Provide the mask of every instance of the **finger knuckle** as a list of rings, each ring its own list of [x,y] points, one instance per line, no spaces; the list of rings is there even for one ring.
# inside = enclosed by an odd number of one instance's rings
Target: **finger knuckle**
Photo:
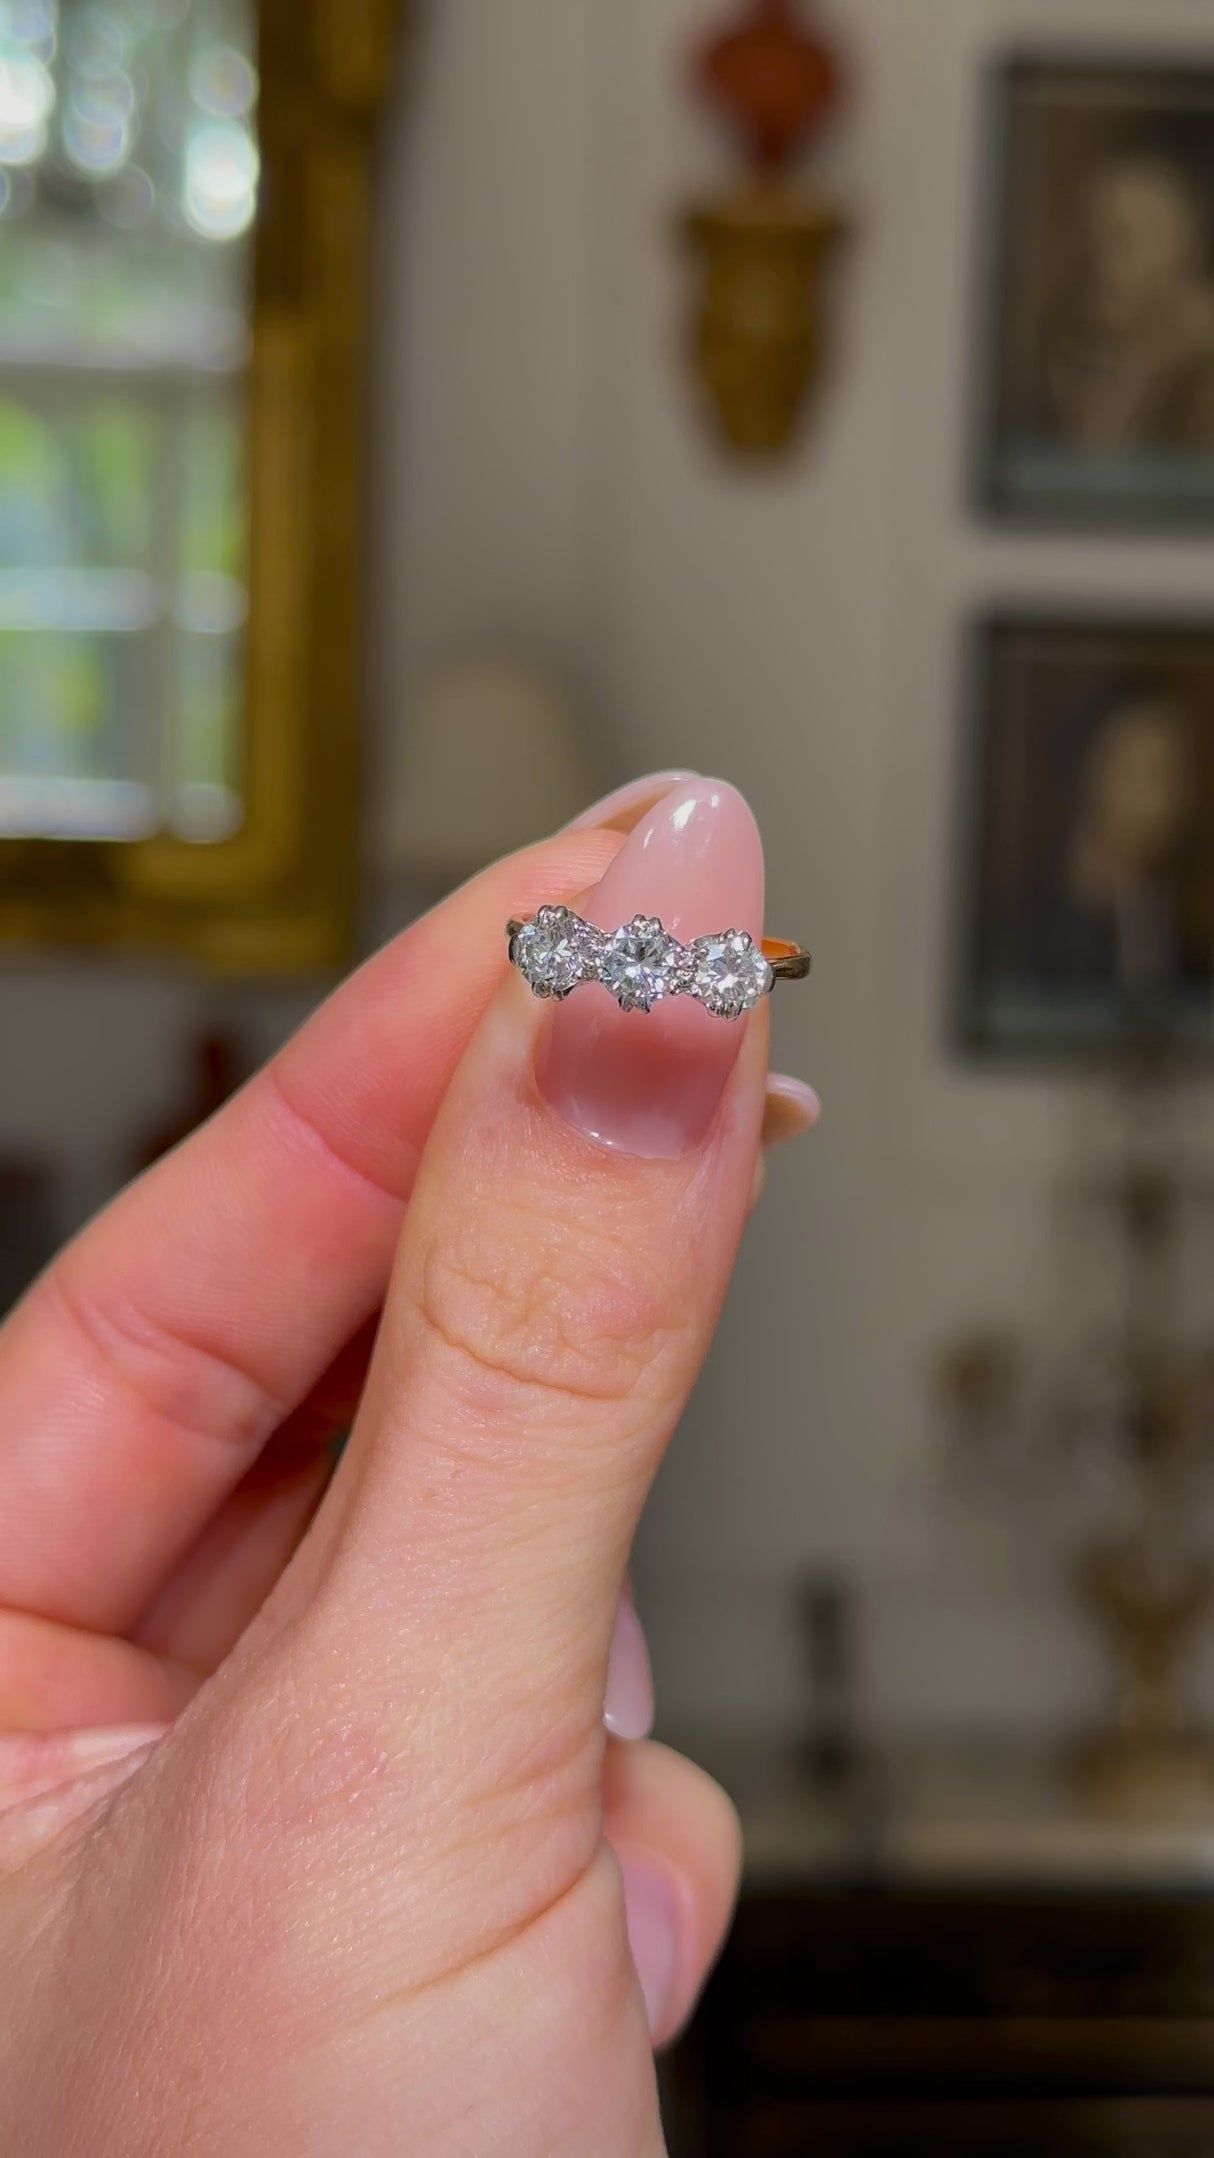
[[[550,1214],[503,1206],[481,1209],[475,1222],[450,1225],[425,1248],[416,1272],[414,1300],[420,1320],[447,1366],[455,1365],[461,1385],[482,1399],[489,1390],[500,1410],[511,1396],[525,1395],[528,1417],[534,1419],[546,1406],[565,1412],[571,1403],[612,1408],[662,1392],[681,1330],[668,1287],[652,1264],[608,1222],[591,1227]]]
[[[78,1345],[89,1362],[141,1413],[173,1432],[246,1450],[263,1442],[283,1412],[283,1404],[272,1396],[256,1373],[243,1368],[223,1341],[192,1334],[175,1314],[171,1324],[155,1311],[153,1294],[139,1293],[119,1277],[91,1283],[84,1268],[73,1265],[70,1253],[37,1284],[32,1298],[70,1344]]]

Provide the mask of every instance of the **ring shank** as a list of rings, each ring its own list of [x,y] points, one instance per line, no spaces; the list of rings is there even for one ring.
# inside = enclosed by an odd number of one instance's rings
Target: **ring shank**
[[[762,951],[772,968],[773,973],[778,979],[799,980],[809,976],[812,966],[812,958],[809,952],[795,943],[765,936],[762,940]]]

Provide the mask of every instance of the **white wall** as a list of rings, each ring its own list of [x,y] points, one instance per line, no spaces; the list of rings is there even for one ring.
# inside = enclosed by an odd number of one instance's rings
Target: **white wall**
[[[387,376],[398,397],[388,560],[400,569],[399,606],[385,612],[383,700],[447,641],[507,626],[574,653],[625,770],[683,761],[736,778],[755,800],[769,843],[772,922],[809,936],[819,957],[811,989],[780,1006],[778,1058],[815,1080],[827,1104],[821,1133],[781,1162],[748,1246],[712,1363],[655,1497],[638,1566],[667,1712],[790,1720],[799,1708],[787,1583],[805,1562],[843,1562],[864,1592],[870,1701],[887,1718],[1046,1721],[1095,1702],[1100,1665],[1066,1605],[1059,1562],[1035,1524],[1009,1539],[974,1524],[945,1494],[923,1380],[933,1341],[969,1316],[1032,1319],[1051,1296],[1048,1187],[1084,1105],[1042,1083],[978,1077],[949,1066],[940,1046],[954,775],[957,639],[969,609],[1021,592],[1198,600],[1212,589],[1209,548],[1021,541],[978,532],[961,504],[976,199],[978,82],[985,58],[1011,41],[1144,40],[1139,0],[852,0],[825,10],[852,52],[857,95],[829,162],[857,226],[839,296],[839,372],[805,454],[789,469],[758,479],[725,469],[696,432],[678,366],[683,290],[668,227],[681,198],[720,168],[717,148],[680,91],[688,39],[721,9],[704,0],[438,0],[419,45],[412,128],[397,144],[384,269],[398,306]],[[1205,0],[1153,0],[1150,40],[1214,50]]]
[[[939,1043],[954,784],[955,648],[969,608],[1019,592],[1201,600],[1213,589],[1209,549],[1015,540],[977,532],[962,509],[961,470],[976,175],[976,84],[985,54],[1012,39],[1145,38],[1139,0],[823,0],[853,59],[856,96],[829,163],[857,226],[838,292],[838,375],[798,462],[762,479],[730,472],[704,444],[691,417],[678,359],[683,288],[668,223],[685,193],[720,169],[716,142],[688,110],[679,75],[689,36],[721,9],[704,0],[420,0],[414,69],[382,156],[374,683],[381,745],[421,668],[461,640],[505,631],[538,641],[575,666],[623,772],[682,761],[735,778],[753,798],[769,841],[770,922],[811,940],[818,960],[811,988],[779,1006],[777,1057],[818,1084],[827,1106],[820,1134],[782,1159],[750,1237],[713,1361],[656,1494],[638,1565],[667,1715],[793,1721],[799,1705],[787,1586],[804,1563],[842,1563],[864,1595],[869,1700],[887,1718],[1051,1721],[1095,1700],[1098,1665],[1068,1610],[1047,1536],[1000,1537],[970,1523],[944,1493],[922,1378],[933,1340],[969,1315],[1029,1319],[1050,1297],[1048,1187],[1083,1105],[1042,1083],[978,1077],[948,1065]],[[194,1007],[194,992],[128,970],[105,980],[5,967],[0,1141],[41,1139],[67,1149],[80,1202],[163,1090],[164,1048]],[[1149,39],[1214,48],[1208,0],[1151,0]],[[226,999],[261,1039],[281,1033],[301,999]]]

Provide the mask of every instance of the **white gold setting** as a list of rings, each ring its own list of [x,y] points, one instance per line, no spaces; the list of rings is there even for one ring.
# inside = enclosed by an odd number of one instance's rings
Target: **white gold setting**
[[[562,905],[543,906],[531,920],[509,924],[509,957],[538,997],[561,1000],[584,982],[599,979],[605,940],[603,933]]]
[[[627,925],[621,927],[606,939],[597,978],[615,998],[622,1011],[648,1011],[665,997],[680,993],[685,975],[685,949],[665,931],[658,918],[638,915]]]
[[[745,932],[731,931],[697,939],[689,949],[692,971],[691,992],[713,1015],[731,1020],[743,1016],[771,991],[775,977],[770,963]]]
[[[776,978],[801,978],[809,972],[809,955],[796,946],[773,947],[785,956],[770,961],[747,932],[732,929],[683,944],[666,931],[658,918],[639,914],[613,932],[604,932],[563,906],[545,906],[527,921],[513,920],[507,926],[509,957],[538,998],[561,1000],[586,983],[597,982],[613,996],[623,1012],[648,1012],[668,997],[689,996],[715,1017],[739,1020],[771,992]]]

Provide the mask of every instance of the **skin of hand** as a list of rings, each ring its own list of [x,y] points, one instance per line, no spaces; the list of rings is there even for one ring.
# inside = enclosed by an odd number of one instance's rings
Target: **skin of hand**
[[[209,1125],[122,1195],[35,1284],[0,1335],[0,2148],[26,2158],[163,2158],[164,2153],[556,2158],[656,2158],[663,2151],[651,2052],[685,2020],[719,1947],[736,1889],[739,1838],[730,1803],[698,1770],[645,1737],[650,1707],[643,1640],[623,1589],[636,1518],[709,1342],[755,1185],[760,1145],[808,1128],[817,1106],[808,1088],[767,1077],[767,1008],[732,1026],[683,1001],[625,1017],[599,988],[544,1006],[504,964],[505,918],[571,895],[604,928],[644,909],[679,934],[762,925],[763,855],[750,811],[722,783],[668,773],[622,791],[552,840],[487,871],[368,963]],[[334,1475],[329,1439],[353,1417],[352,1436]]]

